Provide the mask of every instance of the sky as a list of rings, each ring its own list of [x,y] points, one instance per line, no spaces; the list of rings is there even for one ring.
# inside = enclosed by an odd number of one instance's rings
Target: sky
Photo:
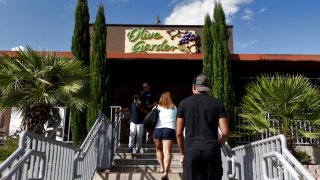
[[[315,54],[320,55],[320,0],[221,0],[222,4],[227,20],[227,24],[233,26],[233,41],[235,54]],[[77,0],[0,0],[0,51],[9,51],[21,47],[29,46],[36,50],[65,51],[71,51],[71,44],[74,27],[74,16]],[[162,24],[167,25],[203,25],[204,21],[204,16],[208,13],[212,16],[214,5],[214,0],[103,0],[88,0],[88,4],[90,17],[90,23],[94,23],[99,4],[104,6],[106,21],[107,24],[155,24],[156,17],[158,15]]]

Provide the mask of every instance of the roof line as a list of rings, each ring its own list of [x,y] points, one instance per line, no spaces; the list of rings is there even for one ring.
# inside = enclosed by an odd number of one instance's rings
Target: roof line
[[[193,54],[180,54],[158,53],[124,53],[120,52],[118,53],[107,53],[107,58],[117,60],[138,60],[142,59],[165,60],[203,60],[203,53]],[[231,60],[240,61],[320,61],[320,55],[297,54],[231,54],[230,56]],[[57,56],[62,57],[72,57],[72,53],[70,52],[57,51],[53,51]],[[7,54],[10,56],[15,56],[15,51],[0,51],[0,55],[3,54]]]

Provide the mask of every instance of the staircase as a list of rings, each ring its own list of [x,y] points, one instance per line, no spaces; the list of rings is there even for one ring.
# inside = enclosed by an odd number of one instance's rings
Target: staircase
[[[157,173],[159,167],[156,157],[154,144],[144,145],[140,154],[132,153],[127,153],[127,144],[120,145],[115,147],[120,141],[121,116],[115,114],[111,115],[112,122],[101,112],[98,118],[80,148],[76,148],[67,144],[50,139],[43,136],[26,131],[21,133],[19,144],[19,148],[4,161],[0,165],[0,179],[17,179],[25,180],[29,179],[48,180],[72,179],[77,180],[90,180],[88,179],[101,180],[107,179],[114,180],[154,180],[161,179],[162,173]],[[307,180],[316,180],[299,161],[288,150],[286,137],[281,134],[275,136],[232,148],[226,145],[222,150],[222,163],[224,171],[223,180],[227,180],[231,179],[238,180],[284,179]],[[174,180],[182,180],[182,169],[179,164],[180,157],[177,144],[173,145],[172,162],[169,173],[169,179]],[[97,173],[96,171],[102,169],[108,169],[108,172]],[[114,109],[119,108],[115,106]]]
[[[96,172],[92,180],[141,180],[145,179],[152,180],[156,180],[161,179],[162,173],[158,173],[159,168],[159,164],[156,157],[156,152],[154,144],[149,144],[143,145],[143,147],[140,154],[135,153],[135,149],[132,153],[127,153],[128,149],[128,144],[121,144],[117,149],[113,161],[111,170],[108,172]],[[169,174],[169,180],[178,180],[182,179],[182,174],[183,170],[180,166],[180,155],[178,145],[174,143],[172,151],[172,159]]]

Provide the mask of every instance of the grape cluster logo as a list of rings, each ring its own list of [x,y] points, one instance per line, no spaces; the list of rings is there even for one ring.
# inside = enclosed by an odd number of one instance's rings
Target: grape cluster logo
[[[189,31],[171,30],[170,30],[166,32],[170,35],[172,40],[176,39],[174,38],[178,38],[180,39],[178,45],[179,46],[184,46],[188,49],[190,53],[200,53],[200,49],[201,45],[200,36],[196,34]]]

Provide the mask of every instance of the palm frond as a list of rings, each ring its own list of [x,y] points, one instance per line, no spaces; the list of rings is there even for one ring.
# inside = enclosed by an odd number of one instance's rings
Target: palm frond
[[[313,139],[320,138],[320,130],[313,132],[308,132],[300,130],[298,130],[299,135],[302,135],[304,137]]]
[[[17,51],[15,58],[5,54],[0,56],[0,79],[1,77],[0,88],[2,91],[2,95],[0,98],[0,107],[4,108],[17,107],[21,109],[25,108],[31,105],[35,106],[40,105],[47,105],[51,106],[62,105],[69,105],[71,104],[79,108],[84,107],[84,102],[87,98],[82,96],[86,94],[77,95],[83,87],[84,88],[87,84],[87,78],[88,70],[83,66],[81,61],[74,57],[69,59],[57,57],[55,54],[48,51],[36,52],[34,51],[28,46],[26,51]]]
[[[304,120],[308,120],[315,129],[320,126],[320,95],[319,88],[313,85],[307,78],[302,75],[293,75],[277,73],[273,75],[263,74],[254,81],[248,83],[245,89],[246,92],[241,101],[242,112],[240,116],[244,119],[244,124],[241,129],[249,130],[253,130],[260,133],[266,131],[264,132],[276,133],[284,130],[288,133],[290,133],[292,127],[297,121]],[[269,114],[277,118],[277,122],[272,123],[271,117],[262,116],[265,114]],[[310,137],[315,136],[316,132],[300,132]]]

